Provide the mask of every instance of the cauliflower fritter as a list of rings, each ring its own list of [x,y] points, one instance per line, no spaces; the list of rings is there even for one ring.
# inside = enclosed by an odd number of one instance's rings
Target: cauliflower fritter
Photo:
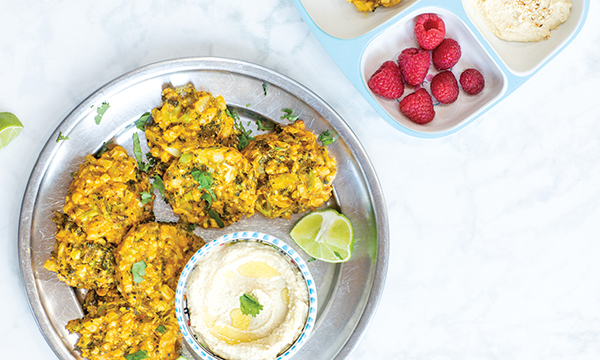
[[[163,178],[166,196],[175,213],[179,215],[184,222],[198,224],[206,228],[211,228],[223,227],[240,220],[245,213],[248,217],[253,215],[256,198],[256,188],[257,182],[255,170],[247,159],[237,149],[225,147],[212,147],[195,150],[184,154],[168,168]]]
[[[328,156],[328,151],[325,147],[318,145],[315,136],[312,132],[305,130],[303,121],[299,120],[294,123],[283,127],[277,127],[274,132],[257,136],[242,152],[245,157],[250,160],[258,174],[258,182],[256,208],[260,213],[269,218],[279,217],[289,219],[292,214],[316,208],[322,205],[330,198],[333,189],[332,184],[336,174],[336,160]]]
[[[56,217],[52,220],[57,224],[56,242],[51,258],[45,262],[44,267],[50,271],[56,272],[59,279],[72,287],[95,290],[101,295],[106,294],[109,289],[113,288],[116,264],[113,252],[116,246],[101,239],[97,241],[86,240],[86,234],[74,222],[70,221],[66,215],[59,213],[55,213]]]
[[[134,354],[140,352],[146,356],[145,358],[154,360],[175,359],[179,356],[179,350],[181,342],[181,336],[177,322],[174,308],[170,311],[163,315],[150,311],[141,311],[130,306],[123,301],[112,301],[108,302],[100,302],[82,319],[76,319],[69,321],[66,327],[71,333],[78,332],[80,336],[77,345],[83,357],[92,360],[123,360],[125,355]]]
[[[354,4],[357,9],[362,12],[373,12],[378,7],[382,5],[385,7],[391,7],[396,5],[402,1],[400,0],[346,0],[351,3]]]
[[[98,240],[103,238],[110,243],[118,244],[122,238],[132,226],[153,219],[152,207],[153,201],[142,204],[140,193],[150,191],[150,183],[147,175],[139,170],[136,163],[120,145],[105,152],[98,159],[91,155],[86,156],[85,161],[74,175],[67,194],[63,210],[87,235],[87,240]]]
[[[161,313],[174,307],[175,292],[179,275],[182,269],[190,258],[204,243],[201,238],[186,230],[182,226],[174,224],[152,222],[139,225],[131,229],[116,250],[115,257],[117,263],[116,278],[117,288],[125,300],[132,306],[148,308]]]
[[[146,126],[145,134],[150,147],[152,156],[162,162],[165,168],[181,155],[194,149],[220,145],[230,147],[238,147],[238,137],[241,133],[235,125],[235,120],[227,114],[227,106],[222,96],[213,97],[211,93],[196,90],[193,85],[189,85],[177,89],[165,88],[162,93],[162,105],[152,110],[153,122]]]

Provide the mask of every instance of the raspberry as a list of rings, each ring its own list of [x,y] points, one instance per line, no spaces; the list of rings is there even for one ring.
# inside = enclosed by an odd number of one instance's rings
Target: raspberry
[[[423,87],[402,99],[399,106],[401,112],[414,122],[418,124],[425,124],[429,122],[434,118],[435,114],[431,97],[427,91]]]
[[[430,53],[424,50],[415,48],[407,48],[401,52],[398,59],[398,63],[404,82],[411,86],[416,86],[421,84],[424,80],[429,70],[430,64]]]
[[[471,68],[464,70],[460,77],[460,83],[464,91],[471,95],[475,95],[479,93],[483,90],[485,83],[484,77],[482,75],[478,70]]]
[[[417,19],[414,29],[415,35],[418,43],[421,48],[427,50],[433,50],[441,43],[444,38],[446,33],[445,24],[442,19],[435,14],[422,14]]]
[[[439,73],[434,76],[431,82],[431,93],[440,103],[445,104],[450,104],[456,101],[459,91],[458,83],[454,75],[451,71],[444,71]]]
[[[432,55],[432,60],[435,67],[439,70],[447,70],[452,68],[457,63],[461,56],[461,48],[459,44],[453,39],[448,38],[443,40],[437,48],[433,50]]]
[[[395,62],[391,61],[386,61],[381,66],[371,77],[368,82],[369,88],[376,94],[385,98],[392,99],[397,99],[404,93],[404,87],[399,69]]]

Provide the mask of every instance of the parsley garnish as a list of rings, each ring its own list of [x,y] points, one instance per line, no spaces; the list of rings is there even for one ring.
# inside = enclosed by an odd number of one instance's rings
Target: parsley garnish
[[[140,193],[141,196],[141,200],[142,204],[145,204],[151,201],[152,201],[152,195],[150,192],[146,191]]]
[[[108,147],[106,147],[114,142],[112,141],[107,141],[109,142],[104,142],[102,146],[98,151],[96,154],[96,157],[99,158],[102,154],[108,150]]]
[[[150,165],[144,162],[143,159],[143,154],[141,148],[139,137],[137,133],[134,133],[133,136],[134,154],[137,161],[138,166],[141,171],[146,172],[150,167]]]
[[[326,130],[320,134],[318,138],[319,142],[320,140],[323,146],[326,146],[336,141],[336,140],[338,136],[337,133],[335,136],[330,134],[329,130]]]
[[[60,131],[58,137],[56,141],[57,143],[62,140],[67,140],[70,138],[67,136],[62,135],[62,131],[61,133]]]
[[[126,360],[138,360],[149,359],[149,357],[147,355],[147,351],[141,350],[139,350],[135,353],[129,354],[124,356]]]
[[[217,213],[212,209],[210,209],[208,213],[210,217],[216,221],[219,228],[224,228],[224,224]]]
[[[256,120],[258,130],[267,131],[271,130],[275,128],[275,124],[271,121],[262,117],[258,117]]]
[[[240,298],[240,308],[241,312],[245,315],[250,315],[255,318],[264,307],[255,299],[251,295],[244,293]]]
[[[162,197],[166,196],[165,195],[165,190],[163,181],[161,177],[157,174],[156,176],[155,174],[154,182],[152,185],[153,188],[158,189]]]
[[[101,106],[97,108],[97,114],[94,119],[96,124],[99,125],[103,116],[110,106],[107,102],[103,102]]]
[[[157,331],[163,334],[165,333],[167,329],[162,325],[159,325],[156,330]]]
[[[135,122],[136,127],[140,130],[143,131],[145,131],[145,126],[147,122],[151,115],[151,113],[147,112],[146,112],[137,120]]]
[[[289,108],[285,108],[281,110],[286,114],[282,116],[279,118],[288,120],[291,122],[295,122],[299,117],[299,115],[293,115],[293,110]]]
[[[268,84],[269,83],[263,82],[262,86],[263,88],[264,96],[267,96],[267,92]]]
[[[140,283],[144,281],[144,280],[143,276],[145,276],[145,268],[147,267],[146,263],[142,260],[132,265],[132,270],[131,268],[134,283]]]

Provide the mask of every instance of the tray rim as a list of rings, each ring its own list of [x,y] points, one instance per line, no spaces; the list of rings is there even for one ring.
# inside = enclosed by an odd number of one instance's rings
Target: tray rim
[[[582,0],[583,6],[581,18],[573,33],[535,68],[530,72],[523,74],[517,74],[510,69],[491,46],[483,34],[467,15],[461,0],[449,0],[445,2],[441,0],[419,0],[380,25],[360,36],[350,39],[343,39],[335,37],[323,31],[315,22],[308,13],[301,0],[292,0],[301,16],[322,45],[345,75],[366,100],[387,123],[399,131],[417,138],[430,139],[441,138],[455,133],[473,122],[508,96],[532,77],[568,46],[578,35],[586,22],[589,12],[590,0]],[[408,128],[394,120],[373,97],[362,81],[360,66],[364,52],[370,42],[391,26],[413,12],[432,6],[445,9],[452,12],[461,19],[488,53],[506,78],[506,87],[501,95],[464,120],[461,124],[445,131],[425,133]]]
[[[120,89],[121,83],[142,82],[145,78],[168,74],[173,71],[200,70],[235,71],[241,74],[259,78],[281,87],[304,101],[310,100],[320,106],[320,114],[324,111],[332,118],[337,120],[336,129],[341,137],[346,141],[356,160],[372,199],[373,213],[376,225],[377,253],[372,287],[362,312],[351,334],[341,348],[337,352],[334,359],[345,359],[352,353],[364,335],[375,314],[383,293],[388,268],[389,254],[389,227],[386,203],[380,183],[374,168],[364,148],[350,127],[336,111],[320,97],[302,84],[279,72],[251,62],[231,58],[205,56],[207,57],[183,57],[164,60],[145,65],[119,76],[103,85],[80,102],[74,108],[60,123],[48,138],[37,159],[27,183],[20,209],[18,229],[18,259],[21,282],[26,293],[30,309],[43,337],[58,358],[62,360],[70,360],[74,358],[52,326],[41,299],[33,268],[31,246],[32,215],[37,199],[39,187],[50,164],[60,145],[54,140],[60,132],[68,133],[69,129],[77,123],[78,115],[87,112],[90,106],[105,98],[113,91]],[[240,67],[249,68],[255,72],[240,71]],[[198,63],[205,63],[206,67],[198,68]]]

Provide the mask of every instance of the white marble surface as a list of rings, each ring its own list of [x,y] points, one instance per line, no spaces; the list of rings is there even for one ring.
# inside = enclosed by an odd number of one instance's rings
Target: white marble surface
[[[45,2],[0,0],[0,111],[14,112],[26,126],[22,134],[0,153],[0,290],[0,353],[7,359],[57,359],[44,340],[29,309],[18,268],[17,241],[19,211],[27,180],[40,150],[58,124],[82,99],[110,80],[137,67],[161,60],[187,56],[221,56],[251,61],[286,74],[310,88],[334,107],[353,129],[371,157],[384,190],[390,218],[390,263],[385,292],[372,324],[350,359],[600,359],[600,106],[597,98],[600,81],[600,1],[592,0],[588,20],[578,38],[528,82],[470,126],[449,137],[435,140],[419,140],[395,130],[379,117],[330,59],[289,0],[227,1],[100,1],[78,0]]]

